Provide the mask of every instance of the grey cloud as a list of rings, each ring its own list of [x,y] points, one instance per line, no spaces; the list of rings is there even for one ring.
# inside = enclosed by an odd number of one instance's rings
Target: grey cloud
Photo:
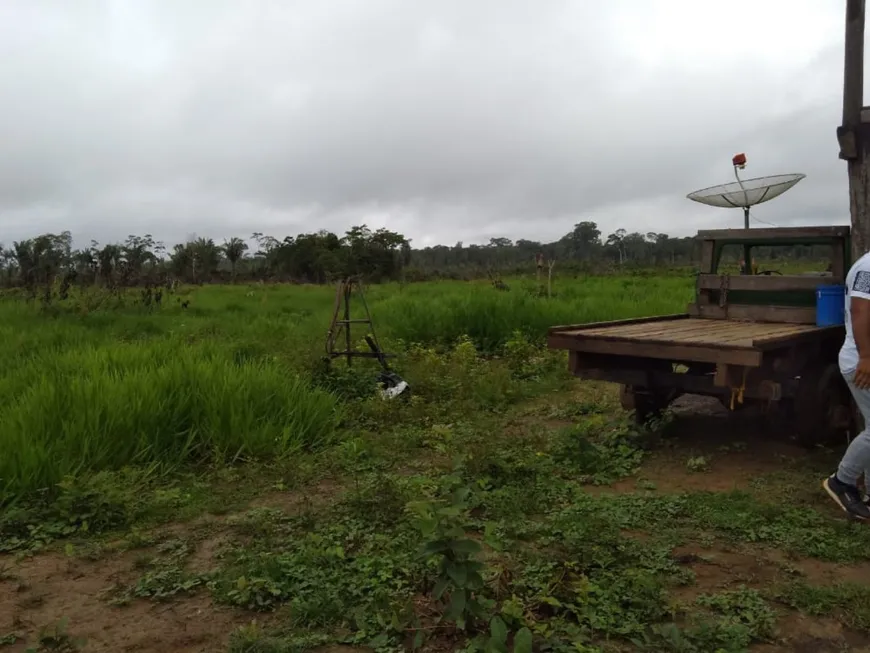
[[[809,177],[779,201],[757,208],[758,217],[773,222],[842,221],[845,203],[845,169],[836,158],[835,129],[841,90],[841,45],[831,44],[806,65],[778,70],[740,58],[721,68],[638,69],[637,58],[617,48],[622,13],[637,3],[528,2],[521,0],[410,2],[399,0],[261,0],[244,3],[220,0],[61,3],[48,0],[0,6],[0,220],[8,239],[69,227],[79,239],[110,240],[145,231],[172,242],[192,232],[218,237],[262,231],[281,236],[322,227],[340,231],[360,222],[401,230],[418,244],[482,240],[498,235],[549,240],[561,236],[577,219],[596,219],[604,231],[620,228],[687,234],[702,226],[734,223],[736,216],[688,202],[687,191],[729,180],[731,154],[748,151],[751,176],[801,170]]]

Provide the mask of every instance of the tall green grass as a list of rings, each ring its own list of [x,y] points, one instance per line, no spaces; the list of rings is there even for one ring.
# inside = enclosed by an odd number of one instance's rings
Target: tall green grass
[[[27,373],[0,412],[0,487],[6,495],[53,486],[66,475],[138,464],[171,468],[193,462],[222,462],[250,457],[283,456],[303,448],[319,447],[332,439],[338,415],[335,397],[324,391],[315,389],[277,363],[265,361],[235,363],[220,352],[208,347],[187,348],[172,341],[139,345],[120,344],[75,350],[36,359],[21,371]]]
[[[328,287],[239,285],[183,289],[186,310],[177,297],[169,297],[159,309],[150,311],[135,305],[87,311],[73,302],[44,311],[38,304],[9,299],[0,301],[0,454],[0,500],[58,483],[65,476],[138,464],[170,469],[184,464],[287,455],[302,448],[317,448],[334,437],[341,401],[308,383],[312,362],[324,353],[326,331],[333,307],[334,289]],[[553,298],[536,296],[532,279],[510,279],[511,291],[501,292],[482,282],[445,282],[367,287],[366,294],[377,331],[388,350],[400,347],[399,341],[429,345],[450,344],[467,334],[481,351],[498,351],[519,330],[540,341],[550,326],[683,311],[693,288],[691,277],[653,277],[633,276],[555,279]],[[352,308],[358,318],[361,305]]]
[[[550,326],[611,320],[646,315],[666,314],[684,311],[693,293],[692,279],[679,277],[637,277],[588,277],[556,286],[556,295],[550,298],[534,295],[534,284],[520,281],[511,284],[511,291],[497,291],[486,285],[465,283],[423,284],[419,287],[394,294],[378,303],[378,321],[386,324],[390,335],[405,341],[426,344],[447,344],[467,334],[481,350],[490,351],[498,349],[508,341],[514,331],[520,331],[534,339],[543,339]]]

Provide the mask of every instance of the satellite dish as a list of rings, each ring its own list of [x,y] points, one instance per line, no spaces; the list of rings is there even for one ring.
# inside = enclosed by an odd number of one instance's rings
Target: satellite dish
[[[688,199],[712,206],[726,208],[747,208],[770,200],[784,193],[803,179],[806,175],[799,173],[754,178],[725,184],[714,186],[693,192],[687,195]]]
[[[687,195],[688,199],[712,206],[726,208],[744,208],[745,228],[749,229],[749,213],[750,207],[770,200],[784,193],[805,177],[803,173],[797,173],[755,178],[741,181],[738,170],[746,167],[746,155],[742,153],[733,156],[732,163],[737,181],[711,187],[692,192]]]
[[[738,171],[745,168],[747,159],[743,152],[731,158],[736,181],[699,190],[688,194],[688,199],[712,206],[726,208],[742,208],[744,212],[744,228],[749,230],[750,207],[768,201],[781,195],[805,178],[805,174],[796,173],[763,177],[741,180]],[[749,246],[744,247],[744,262],[750,262]],[[751,270],[751,265],[744,265],[744,270]]]

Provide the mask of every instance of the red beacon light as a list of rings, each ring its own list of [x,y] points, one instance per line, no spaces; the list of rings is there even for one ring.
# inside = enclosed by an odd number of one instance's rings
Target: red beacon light
[[[744,169],[746,165],[747,161],[747,157],[746,157],[745,153],[740,153],[735,155],[732,159],[732,165],[737,168]]]

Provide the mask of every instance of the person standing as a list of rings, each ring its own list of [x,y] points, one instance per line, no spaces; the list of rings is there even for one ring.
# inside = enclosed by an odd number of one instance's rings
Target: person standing
[[[870,467],[870,253],[866,253],[855,262],[846,277],[845,314],[846,337],[839,354],[839,364],[840,370],[864,419],[865,429],[855,437],[849,445],[835,473],[823,481],[823,488],[842,510],[856,518],[864,520],[870,519],[870,509],[857,485],[858,481]]]

